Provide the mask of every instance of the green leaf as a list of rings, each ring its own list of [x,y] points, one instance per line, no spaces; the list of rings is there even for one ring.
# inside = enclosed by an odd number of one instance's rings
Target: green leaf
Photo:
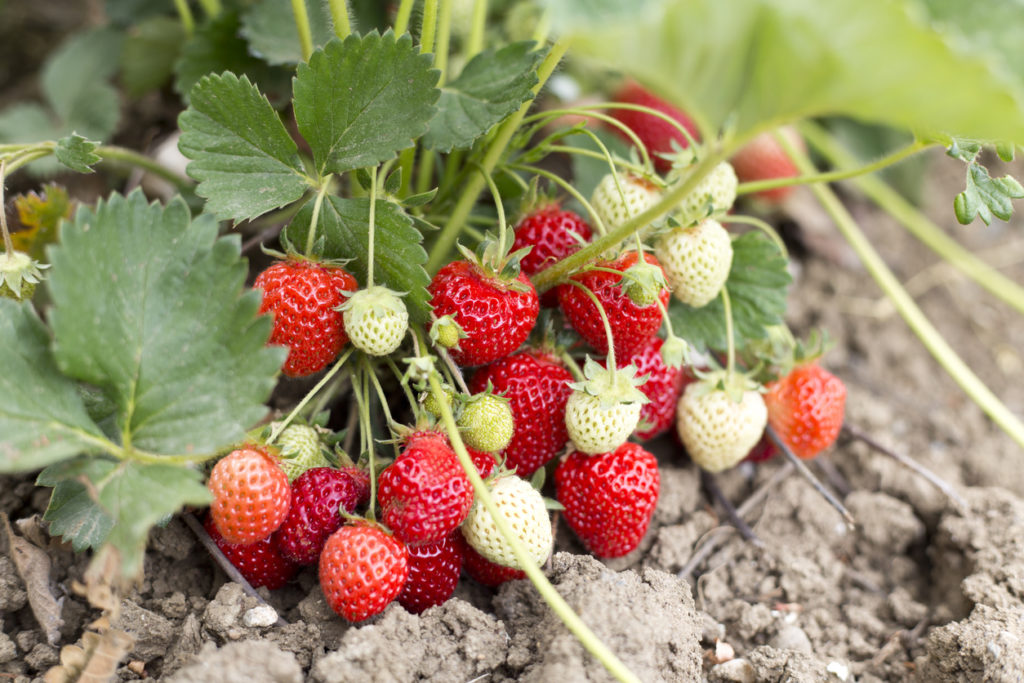
[[[362,37],[350,34],[344,41],[332,40],[323,49],[314,53],[307,64],[299,64],[294,84],[294,111],[299,130],[309,143],[320,175],[339,173],[362,167],[372,166],[396,156],[398,151],[412,146],[415,140],[426,132],[428,123],[433,116],[439,92],[435,86],[439,73],[431,68],[431,56],[419,54],[408,33],[397,39],[389,30],[382,36],[374,32]]]
[[[112,544],[120,553],[122,575],[132,577],[141,574],[146,543],[150,529],[163,518],[178,511],[185,505],[208,505],[212,497],[208,489],[202,484],[201,473],[193,469],[175,465],[91,459],[66,463],[49,469],[40,476],[38,483],[57,486],[46,514],[54,533],[59,533],[76,548],[93,547],[106,543]]]
[[[311,184],[304,173],[296,145],[268,101],[244,75],[240,78],[231,73],[204,77],[192,90],[190,107],[178,117],[183,134],[178,145],[183,154],[193,160],[186,170],[199,182],[197,193],[208,200],[207,209],[221,218],[249,219],[299,199]]]
[[[635,19],[639,13],[648,12],[661,0],[633,0],[626,2],[619,0],[541,0],[539,4],[546,8],[554,26],[567,30],[578,30],[585,28],[607,26]]]
[[[59,140],[54,152],[57,159],[63,164],[72,170],[81,173],[93,173],[91,166],[101,161],[101,157],[95,154],[95,150],[99,145],[99,143],[91,141],[77,134],[72,134]]]
[[[174,89],[188,101],[192,88],[202,77],[212,73],[221,73],[225,71],[247,76],[251,82],[259,84],[272,103],[286,105],[290,95],[290,71],[272,67],[249,53],[247,42],[239,35],[240,27],[238,15],[233,12],[223,11],[215,18],[198,27],[194,35],[184,44],[180,59],[176,62]]]
[[[410,318],[415,322],[426,322],[429,316],[429,293],[425,290],[431,280],[423,267],[428,257],[421,244],[422,236],[413,226],[412,219],[396,204],[378,199],[375,212],[375,282],[401,293],[406,293],[403,298],[409,310]],[[347,268],[364,286],[368,263],[368,239],[369,199],[347,199],[331,196],[322,205],[319,217],[319,230],[323,239],[323,257],[330,259],[352,259]],[[287,230],[287,237],[295,244],[305,244],[313,208],[307,204],[297,215]]]
[[[46,109],[35,103],[18,103],[7,108],[0,112],[0,142],[13,143],[39,142],[56,139],[59,135],[59,131]]]
[[[921,6],[928,12],[934,23],[947,32],[962,38],[969,46],[971,50],[985,55],[987,59],[999,64],[1006,76],[1016,79],[1019,83],[1024,76],[1024,45],[1021,41],[1019,32],[1022,7],[1020,0],[972,0],[966,3],[959,0],[923,0]]]
[[[18,304],[8,299],[0,298],[0,394],[0,472],[12,472],[39,469],[49,464],[81,453],[97,451],[104,440],[101,431],[89,417],[76,389],[76,384],[60,373],[51,351],[49,334],[28,303]]]
[[[787,288],[791,281],[787,268],[787,262],[777,245],[760,232],[748,232],[733,240],[733,261],[726,285],[730,298],[733,317],[736,347],[741,350],[747,341],[765,338],[767,326],[781,323],[786,307]],[[668,310],[675,332],[700,351],[710,350],[721,351],[727,348],[725,314],[721,294],[703,308],[694,308],[680,302],[673,297]]]
[[[1024,198],[1024,189],[1011,175],[992,179],[987,169],[973,160],[968,167],[966,189],[955,198],[954,207],[958,222],[965,225],[973,221],[977,215],[987,226],[994,216],[1006,222],[1012,217],[1013,209],[1012,199]]]
[[[250,52],[272,65],[293,65],[304,61],[293,12],[290,3],[279,0],[258,0],[245,14],[242,18],[241,34],[249,43]],[[304,0],[307,10],[314,48],[320,48],[334,36],[333,26],[327,2]]]
[[[137,97],[162,86],[172,75],[175,63],[180,56],[185,40],[185,33],[179,20],[164,16],[156,16],[139,23],[128,31],[120,58],[121,80],[125,88],[130,95]]]
[[[76,132],[90,139],[106,140],[114,133],[119,113],[119,103],[116,90],[107,82],[117,69],[122,43],[122,35],[111,29],[98,29],[78,34],[66,42],[48,58],[40,77],[41,88],[66,132]]]
[[[1019,89],[987,60],[964,54],[913,10],[911,3],[888,0],[862,0],[853,12],[847,3],[795,0],[667,0],[660,12],[574,35],[574,54],[591,56],[638,79],[694,116],[706,137],[728,125],[741,139],[793,119],[837,113],[917,131],[955,134],[979,139],[1024,142],[1024,116]]]
[[[442,89],[437,115],[431,122],[423,141],[426,147],[446,152],[452,149],[469,147],[478,138],[533,97],[532,89],[538,81],[536,71],[547,50],[535,50],[536,44],[532,40],[510,44],[498,50],[490,49],[475,56],[464,68],[457,78]]]
[[[216,221],[205,215],[192,222],[185,202],[175,199],[166,208],[148,203],[139,191],[126,198],[116,194],[93,209],[81,207],[72,222],[61,225],[60,245],[49,251],[53,268],[49,284],[54,307],[49,317],[56,337],[55,354],[65,374],[100,388],[117,405],[118,423],[124,445],[158,454],[207,454],[242,440],[248,428],[266,414],[262,404],[274,386],[275,375],[284,359],[283,348],[265,348],[272,321],[267,317],[256,318],[260,293],[243,289],[248,266],[241,257],[237,234],[218,239]]]

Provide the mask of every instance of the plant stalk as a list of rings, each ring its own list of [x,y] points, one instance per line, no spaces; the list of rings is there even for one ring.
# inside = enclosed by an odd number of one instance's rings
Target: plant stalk
[[[292,8],[300,43],[303,60],[308,62],[313,50],[312,34],[307,9],[305,4],[305,0],[291,0]]]

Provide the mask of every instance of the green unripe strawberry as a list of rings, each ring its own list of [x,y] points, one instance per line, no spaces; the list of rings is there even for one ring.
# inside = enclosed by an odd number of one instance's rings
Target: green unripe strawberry
[[[278,438],[276,444],[281,449],[281,459],[279,464],[288,476],[289,484],[307,470],[316,467],[329,467],[330,463],[324,455],[322,445],[317,431],[314,427],[295,424],[284,429]]]
[[[743,460],[760,439],[767,423],[767,409],[761,394],[740,376],[733,376],[734,380],[729,388],[729,377],[725,381],[727,389],[721,388],[721,374],[715,372],[712,376],[689,384],[677,404],[677,431],[693,461],[704,470],[714,473],[729,469]]]
[[[34,293],[36,286],[43,278],[41,270],[49,265],[40,265],[26,254],[18,251],[13,251],[9,253],[0,253],[0,296],[16,300],[30,300]]]
[[[607,230],[611,230],[623,224],[635,216],[640,214],[658,202],[661,197],[661,190],[650,181],[634,176],[626,175],[620,176],[618,184],[614,175],[608,174],[600,182],[592,194],[591,205]]]
[[[442,412],[440,403],[432,392],[428,392],[423,399],[422,405],[425,410],[436,418],[441,418]],[[442,392],[443,400],[450,410],[454,411],[453,403],[454,401],[454,392],[449,386],[442,386]]]
[[[516,538],[525,545],[529,556],[536,565],[542,564],[551,553],[553,542],[551,523],[542,495],[526,481],[516,476],[503,476],[489,482],[490,492],[496,506],[507,522]],[[514,556],[511,546],[501,535],[493,518],[484,505],[477,498],[461,527],[462,533],[468,544],[487,560],[503,566],[524,569]]]
[[[376,285],[356,292],[341,306],[346,331],[352,344],[357,348],[372,356],[385,356],[396,350],[405,337],[408,327],[408,313],[404,303],[399,295],[386,287]]]
[[[471,397],[463,407],[458,423],[461,435],[466,444],[478,450],[490,453],[496,453],[506,448],[511,440],[514,430],[514,420],[508,400],[487,392]]]
[[[723,226],[713,219],[706,219],[695,225],[674,228],[665,233],[659,240],[655,249],[655,253],[665,272],[674,296],[684,303],[696,308],[702,307],[715,299],[728,278],[733,258],[733,250],[730,236]]]
[[[727,162],[721,162],[685,197],[679,207],[679,211],[684,218],[682,222],[686,224],[701,220],[706,217],[723,215],[730,209],[735,201],[738,182],[734,168]]]

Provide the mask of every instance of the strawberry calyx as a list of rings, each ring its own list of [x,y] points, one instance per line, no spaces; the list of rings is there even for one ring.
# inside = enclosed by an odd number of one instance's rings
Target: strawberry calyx
[[[20,300],[27,300],[31,298],[37,284],[43,280],[42,270],[48,268],[50,264],[41,264],[22,252],[13,250],[0,253],[0,296]]]
[[[691,370],[697,379],[697,386],[693,391],[696,396],[702,396],[717,391],[723,391],[732,400],[737,403],[741,403],[745,393],[752,391],[759,393],[764,393],[764,386],[756,380],[754,373],[745,373],[727,369],[715,368],[704,370],[695,368]]]
[[[456,320],[453,314],[447,314],[435,319],[429,330],[429,335],[432,342],[447,349],[451,349],[458,348],[460,340],[469,337]]]
[[[477,267],[485,278],[500,289],[522,292],[529,291],[529,286],[518,280],[521,273],[520,261],[532,248],[531,245],[515,251],[510,251],[510,246],[502,245],[502,241],[488,237],[480,242],[475,253],[458,242],[456,247],[467,261]],[[513,240],[508,240],[510,245]]]
[[[649,375],[636,376],[637,368],[632,365],[616,368],[605,368],[588,355],[583,370],[585,379],[568,385],[574,390],[600,398],[600,407],[605,409],[624,404],[646,404],[650,399],[639,389],[647,380]]]

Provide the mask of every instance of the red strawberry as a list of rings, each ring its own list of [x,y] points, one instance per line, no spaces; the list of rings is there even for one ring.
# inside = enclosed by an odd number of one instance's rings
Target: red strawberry
[[[466,445],[469,456],[481,477],[485,479],[491,475],[497,467],[498,463],[498,458],[492,453],[481,451]]]
[[[336,613],[351,622],[359,622],[383,611],[401,592],[409,576],[409,552],[405,545],[379,528],[366,523],[342,526],[329,537],[320,556],[319,577],[321,587],[328,604]]]
[[[836,439],[842,426],[845,411],[846,389],[842,381],[814,362],[798,366],[786,376],[770,384],[764,398],[768,411],[768,421],[779,437],[801,458],[810,459],[832,444]]]
[[[410,545],[435,542],[449,535],[465,518],[473,501],[472,487],[454,452],[445,440],[431,437],[408,440],[400,456],[380,474],[378,485],[377,498],[381,511],[381,521],[391,529],[397,538]]]
[[[509,282],[496,276],[488,276],[481,266],[459,259],[443,267],[434,277],[429,288],[432,297],[431,302],[436,317],[451,316],[464,334],[450,350],[451,356],[459,365],[468,366],[481,365],[503,357],[513,352],[526,340],[536,321],[539,305],[536,290],[523,273]]]
[[[590,225],[574,212],[561,208],[557,202],[551,202],[536,209],[521,219],[515,229],[515,238],[512,248],[513,252],[529,246],[533,248],[519,261],[522,272],[528,276],[534,275],[579,249],[582,244],[589,242],[592,236]],[[557,296],[554,290],[550,290],[540,297],[541,306],[552,307],[557,306]]]
[[[450,598],[456,588],[463,563],[463,549],[456,539],[458,532],[453,533],[437,542],[415,546],[409,546],[409,577],[397,600],[410,612],[419,614],[430,607],[442,604]]]
[[[475,372],[469,384],[473,392],[483,391],[490,381],[495,393],[507,397],[512,410],[515,426],[512,438],[505,450],[506,465],[523,477],[529,477],[564,448],[568,438],[564,417],[566,404],[571,393],[572,375],[549,355],[534,351],[527,351],[499,360]]]
[[[800,175],[799,170],[771,132],[766,132],[757,136],[738,151],[730,161],[740,182],[796,177]],[[797,186],[792,185],[756,192],[755,196],[774,204],[779,203],[786,199]],[[806,145],[795,129],[787,125],[780,130],[796,148],[806,152]]]
[[[659,495],[660,477],[655,458],[638,444],[625,443],[613,452],[590,456],[577,451],[570,453],[555,471],[556,497],[564,507],[563,516],[568,524],[591,552],[600,557],[620,557],[635,549],[647,530]]]
[[[754,463],[764,462],[776,456],[779,452],[777,447],[766,433],[751,450],[743,460]]]
[[[651,401],[641,407],[640,424],[634,434],[640,440],[647,441],[669,430],[675,421],[676,405],[683,387],[692,377],[681,368],[665,365],[660,352],[665,341],[655,335],[631,357],[619,360],[623,364],[635,365],[637,378],[648,374],[648,380],[638,387]]]
[[[297,572],[298,566],[283,556],[271,538],[247,545],[232,544],[225,540],[216,527],[211,517],[207,516],[203,527],[217,546],[225,556],[239,571],[244,578],[255,588],[263,586],[269,589],[277,589],[283,587]]]
[[[470,546],[459,532],[457,539],[464,554],[464,566],[468,575],[480,584],[490,587],[497,587],[506,582],[512,580],[526,579],[526,574],[522,570],[497,564],[486,559]]]
[[[661,309],[667,307],[671,293],[667,287],[661,285],[656,293],[661,307],[652,298],[649,302],[630,279],[606,271],[597,269],[583,271],[571,277],[593,292],[601,303],[610,324],[617,358],[628,358],[636,353],[656,334],[662,323]],[[599,311],[585,292],[578,287],[566,284],[559,287],[558,295],[561,308],[567,319],[580,336],[603,355],[608,351],[607,337]],[[624,272],[638,263],[638,252],[630,251],[614,261],[597,263],[598,267]],[[659,262],[653,254],[644,253],[645,262],[661,270]]]
[[[273,312],[274,322],[269,344],[287,346],[290,352],[282,369],[285,375],[295,377],[310,375],[321,370],[334,360],[348,339],[344,329],[343,314],[337,309],[346,299],[342,291],[356,291],[358,284],[354,277],[342,268],[301,260],[288,260],[275,263],[261,273],[255,280],[254,287],[264,290],[260,313]]]
[[[325,467],[318,467],[307,470],[292,483],[292,501],[287,517],[273,538],[285,556],[299,564],[311,564],[315,563],[328,536],[342,526],[344,520],[340,513],[341,509],[350,514],[369,500],[369,477],[365,471],[352,467],[337,469]]]
[[[217,463],[210,474],[208,485],[214,498],[211,508],[211,516],[222,536],[230,543],[245,545],[259,542],[269,537],[283,522],[288,512],[291,497],[287,476],[278,463],[278,459],[265,448],[250,446],[232,452]]]
[[[673,163],[658,154],[671,154],[673,150],[672,140],[676,141],[679,148],[686,148],[689,143],[686,137],[674,126],[669,122],[652,114],[625,109],[613,109],[609,113],[613,117],[630,128],[647,148],[658,171],[664,174],[671,169]],[[654,95],[634,81],[625,85],[614,97],[615,102],[644,106],[665,114],[679,122],[696,139],[700,139],[696,125],[683,111]],[[628,140],[617,127],[613,129]]]

